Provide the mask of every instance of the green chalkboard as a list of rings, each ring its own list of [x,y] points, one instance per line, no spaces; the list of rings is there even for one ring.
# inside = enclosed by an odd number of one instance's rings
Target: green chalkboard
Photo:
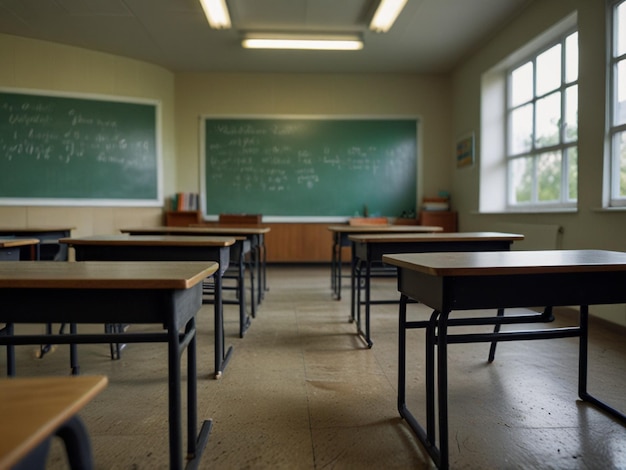
[[[348,217],[363,213],[366,206],[370,215],[395,216],[415,210],[417,183],[417,120],[408,118],[380,118],[374,119],[348,118],[248,118],[232,119],[204,117],[201,122],[203,147],[202,190],[205,215],[210,216],[222,213],[261,213],[265,217]]]
[[[109,98],[56,95],[8,91],[0,91],[0,204],[67,204],[156,205],[161,204],[159,176],[159,153],[156,103],[118,101]]]

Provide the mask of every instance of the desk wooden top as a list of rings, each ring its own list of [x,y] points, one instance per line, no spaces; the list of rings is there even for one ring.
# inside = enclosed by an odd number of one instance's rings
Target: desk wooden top
[[[435,276],[475,276],[498,275],[540,274],[586,272],[626,271],[626,253],[622,252],[599,250],[543,250],[541,251],[516,251],[416,253],[384,255],[382,259],[385,263]]]
[[[238,237],[177,236],[173,235],[135,235],[124,234],[120,235],[100,235],[72,238],[61,238],[58,243],[62,243],[75,246],[79,245],[100,246],[176,246],[187,247],[191,246],[202,247],[225,247],[234,245]],[[245,239],[244,236],[238,239]]]
[[[411,225],[382,225],[360,226],[353,226],[345,224],[347,225],[332,225],[328,227],[328,230],[332,232],[354,234],[381,233],[426,233],[439,232],[443,231],[443,227],[435,226]]]
[[[34,227],[0,227],[0,233],[39,233],[50,232],[67,231],[71,231],[76,228],[72,226],[36,226]]]
[[[9,248],[25,246],[31,245],[35,245],[39,243],[39,239],[29,238],[10,238],[4,239],[0,238],[0,248]]]
[[[452,233],[411,233],[363,234],[351,235],[348,237],[351,241],[365,243],[383,243],[406,242],[422,243],[452,241],[510,241],[523,240],[524,236],[520,234],[516,234],[495,232],[454,232]]]
[[[0,451],[0,468],[11,468],[32,450],[46,439],[62,424],[75,415],[108,384],[107,376],[76,376],[74,377],[49,377],[0,379]]]
[[[0,288],[52,288],[75,289],[184,289],[192,287],[217,271],[219,263],[204,261],[151,261],[141,262],[93,261],[71,262],[29,261],[5,261],[0,264]]]
[[[206,234],[219,234],[242,235],[256,235],[265,234],[271,231],[270,227],[250,226],[231,226],[233,227],[217,226],[191,225],[187,227],[171,227],[167,226],[151,227],[125,228],[119,230],[123,233],[142,234],[195,234],[199,235]]]

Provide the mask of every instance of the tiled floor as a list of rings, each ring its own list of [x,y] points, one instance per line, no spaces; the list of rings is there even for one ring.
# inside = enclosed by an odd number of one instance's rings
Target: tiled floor
[[[373,349],[366,349],[348,320],[350,303],[346,290],[341,301],[331,299],[328,267],[269,267],[269,291],[244,339],[238,338],[237,307],[226,306],[226,342],[235,346],[234,355],[221,381],[210,378],[213,361],[212,307],[204,306],[199,317],[199,416],[213,419],[214,427],[200,468],[229,469],[384,469],[433,468],[432,463],[396,410],[397,350],[397,305],[374,306],[372,327]],[[626,468],[626,427],[577,398],[577,339],[500,343],[494,364],[486,364],[488,346],[484,344],[450,346],[450,439],[452,468],[467,469],[611,469]],[[80,363],[83,374],[107,374],[111,383],[81,414],[91,435],[97,469],[146,469],[167,468],[168,452],[165,344],[135,344],[127,346],[120,361],[110,361],[106,344],[80,346]],[[626,344],[623,329],[603,328],[601,324],[593,327],[591,390],[621,409],[626,410]],[[18,347],[18,375],[66,374],[69,361],[66,345],[38,360],[33,346]],[[423,415],[422,335],[416,331],[410,334],[409,405],[420,419]],[[393,280],[375,282],[377,298],[398,298]],[[66,468],[59,443],[53,446],[48,469]],[[576,320],[571,311],[558,312],[559,324]],[[411,305],[414,318],[430,313],[421,305]],[[0,367],[4,367],[5,355],[0,353]]]

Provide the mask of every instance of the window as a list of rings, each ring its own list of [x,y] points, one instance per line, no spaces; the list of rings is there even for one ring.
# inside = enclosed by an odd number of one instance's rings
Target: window
[[[506,206],[510,210],[575,207],[577,199],[578,163],[577,147],[578,139],[578,33],[571,30],[509,69],[506,75],[506,137],[505,141],[506,155]]]
[[[610,81],[609,103],[610,115],[609,122],[610,162],[610,172],[611,176],[610,187],[610,206],[626,206],[626,0],[611,2],[611,9],[609,17],[611,21],[610,31],[611,31],[609,48],[610,54],[610,69],[609,73]]]

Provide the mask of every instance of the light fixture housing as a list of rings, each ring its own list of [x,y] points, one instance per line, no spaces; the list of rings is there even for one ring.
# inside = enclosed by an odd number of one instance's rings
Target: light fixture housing
[[[229,12],[225,0],[199,0],[210,25],[214,29],[229,29],[231,26],[231,22]]]
[[[351,35],[309,35],[287,34],[261,33],[250,33],[245,35],[242,41],[242,47],[252,49],[286,49],[309,50],[359,50],[363,48],[363,41],[359,36]]]
[[[381,0],[370,23],[370,29],[376,32],[383,33],[387,32],[392,26],[407,2],[407,0]]]

